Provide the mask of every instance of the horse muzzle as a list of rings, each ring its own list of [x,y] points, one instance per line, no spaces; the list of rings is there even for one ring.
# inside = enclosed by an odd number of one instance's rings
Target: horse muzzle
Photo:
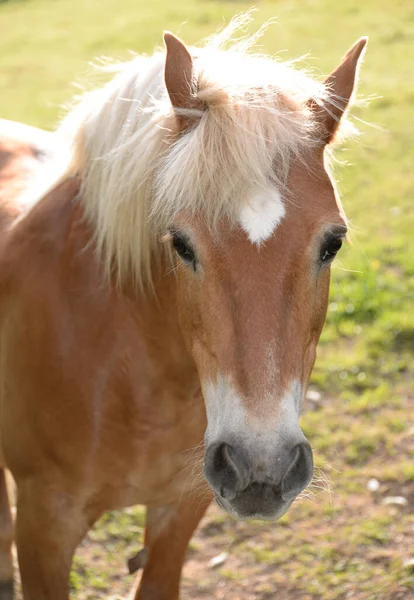
[[[264,470],[263,463],[249,460],[248,454],[243,448],[223,442],[210,445],[206,450],[204,464],[204,472],[207,480],[213,489],[218,504],[233,516],[244,519],[279,519],[288,509],[294,500],[309,484],[313,475],[313,462],[312,451],[309,443],[305,440],[282,450],[274,458],[271,465]]]

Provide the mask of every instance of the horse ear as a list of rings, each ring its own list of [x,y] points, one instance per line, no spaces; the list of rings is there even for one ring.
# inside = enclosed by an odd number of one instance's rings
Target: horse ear
[[[355,88],[360,64],[361,64],[364,50],[368,41],[368,37],[361,37],[349,50],[339,65],[326,79],[324,83],[327,90],[327,96],[324,100],[323,106],[318,105],[312,100],[309,104],[313,110],[317,113],[323,127],[323,139],[324,143],[330,143],[333,139],[343,115],[348,106]]]
[[[164,40],[166,47],[166,53],[165,72],[164,74],[166,87],[173,107],[178,109],[195,108],[196,104],[194,94],[194,77],[193,60],[185,44],[180,39],[169,32],[164,32]]]

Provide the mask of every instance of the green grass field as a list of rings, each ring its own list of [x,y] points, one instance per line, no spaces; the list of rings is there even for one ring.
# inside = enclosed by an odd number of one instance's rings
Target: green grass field
[[[354,115],[375,126],[360,125],[362,136],[338,151],[337,174],[345,208],[353,225],[352,242],[333,268],[330,306],[311,386],[321,397],[309,403],[302,424],[315,449],[316,462],[326,475],[313,489],[313,498],[300,501],[279,524],[236,523],[213,507],[191,544],[183,585],[183,598],[311,600],[365,599],[394,600],[414,598],[414,387],[412,382],[414,341],[414,9],[413,0],[341,0],[284,0],[257,2],[256,25],[276,15],[279,21],[262,38],[266,51],[288,58],[312,52],[306,63],[325,73],[334,67],[351,43],[362,34],[371,36],[362,72],[360,90],[365,97],[376,96],[367,109],[359,108]],[[249,8],[249,2],[196,0],[23,0],[0,0],[0,116],[52,129],[65,102],[79,90],[70,83],[76,80],[89,88],[96,75],[88,76],[89,62],[102,55],[125,58],[129,51],[150,52],[161,43],[163,28],[178,33],[191,44],[208,35],[237,12]],[[105,516],[85,541],[77,554],[72,575],[73,597],[82,600],[123,596],[131,587],[134,579],[126,574],[125,560],[140,547],[144,517],[142,508],[135,508]],[[228,558],[217,568],[209,568],[209,559],[225,550]],[[380,483],[377,492],[368,490],[368,481],[374,478]],[[324,491],[326,478],[330,480],[330,492]]]

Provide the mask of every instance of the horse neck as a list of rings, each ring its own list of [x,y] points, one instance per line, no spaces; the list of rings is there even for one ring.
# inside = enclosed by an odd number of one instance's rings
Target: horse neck
[[[145,384],[152,388],[157,377],[174,394],[181,388],[182,398],[200,388],[195,364],[185,345],[179,322],[176,278],[167,264],[160,264],[153,273],[154,291],[139,291],[136,285],[126,282],[121,287],[106,280],[92,241],[94,237],[93,228],[86,218],[82,204],[79,199],[80,181],[75,178],[69,178],[50,190],[25,216],[7,238],[21,257],[21,267],[34,269],[37,279],[43,274],[48,273],[46,289],[52,294],[58,289],[61,297],[72,307],[80,321],[90,324],[90,331],[101,320],[111,332],[109,339],[116,345],[120,337],[133,369],[133,365],[142,362],[151,366],[146,370],[138,369],[147,380]],[[45,264],[47,256],[60,258]],[[58,321],[60,317],[60,306],[56,306]],[[26,252],[31,261],[25,260]],[[44,246],[48,251],[44,257]]]

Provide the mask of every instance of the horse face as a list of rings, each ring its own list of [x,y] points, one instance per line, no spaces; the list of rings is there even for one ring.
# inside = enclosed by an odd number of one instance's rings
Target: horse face
[[[222,220],[214,234],[208,230],[201,219],[188,219],[182,214],[174,225],[172,241],[178,260],[177,274],[180,318],[186,341],[198,368],[205,401],[208,424],[205,436],[205,476],[214,490],[218,503],[237,517],[279,518],[295,498],[310,482],[313,470],[312,451],[299,425],[299,414],[315,357],[315,351],[326,314],[331,263],[345,236],[346,228],[337,203],[333,186],[323,164],[322,151],[312,157],[307,169],[298,164],[292,167],[288,184],[289,198],[283,201],[274,190],[268,189],[268,203],[281,203],[275,207],[266,206],[266,195],[252,194],[251,213],[243,212],[238,226]],[[269,211],[273,209],[284,213],[278,224],[269,230]]]
[[[178,262],[178,292],[181,327],[199,372],[207,413],[204,471],[220,505],[237,517],[279,518],[310,481],[313,471],[312,451],[299,425],[299,413],[307,386],[327,308],[330,265],[341,245],[346,229],[332,182],[324,165],[324,148],[333,138],[353,91],[358,65],[367,39],[361,38],[327,79],[323,106],[314,100],[284,106],[290,115],[311,115],[317,135],[299,161],[294,152],[290,154],[288,179],[282,190],[262,183],[272,178],[261,179],[260,189],[250,189],[248,177],[239,189],[243,198],[234,198],[236,218],[222,216],[214,227],[207,227],[202,205],[186,214],[185,206],[175,214],[171,235]],[[218,123],[223,97],[217,98],[212,108],[208,107],[209,94],[199,97],[200,87],[191,54],[181,41],[168,34],[166,40],[165,84],[182,134],[172,156],[180,156],[188,138],[194,142],[198,116],[207,110],[200,138],[205,141],[197,161],[189,168],[196,144],[189,145],[188,162],[179,165],[199,181],[205,181],[205,169],[210,178],[204,192],[195,194],[197,200],[208,197],[221,173],[234,182],[235,157],[246,156],[245,145],[258,138],[266,142],[265,161],[272,143],[277,147],[286,132],[276,130],[269,136],[264,129],[254,129],[258,112],[253,111],[237,133],[245,142],[241,145],[230,144],[232,132],[223,133],[226,124],[240,121],[243,108],[223,120],[219,129],[211,127],[210,138],[206,133],[207,123]],[[223,171],[210,162],[215,157],[226,163],[226,150],[233,159]],[[254,159],[247,165],[261,172],[261,160]],[[217,143],[204,148],[215,134]],[[271,111],[260,122],[269,123]],[[181,192],[176,185],[172,197]]]

